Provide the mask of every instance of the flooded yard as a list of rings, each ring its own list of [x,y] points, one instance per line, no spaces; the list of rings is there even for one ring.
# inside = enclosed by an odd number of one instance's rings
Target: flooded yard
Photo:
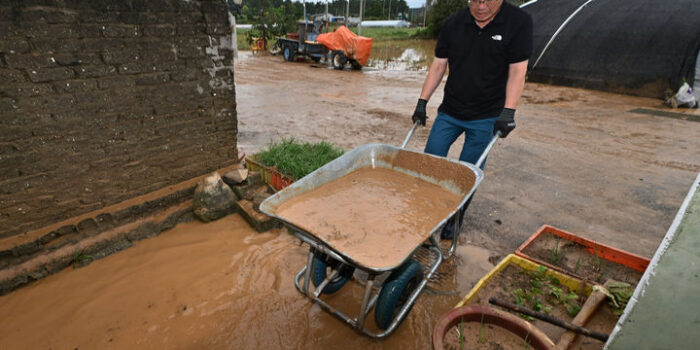
[[[0,328],[0,349],[406,349],[429,349],[432,329],[439,316],[454,306],[500,258],[511,252],[544,223],[648,257],[656,249],[700,167],[700,123],[631,112],[635,108],[662,109],[658,100],[528,83],[516,115],[518,127],[508,138],[499,141],[490,155],[483,180],[466,215],[457,256],[442,266],[435,292],[424,292],[404,323],[387,339],[375,340],[362,336],[312,303],[294,289],[294,276],[306,263],[308,248],[282,229],[258,235],[236,214],[212,223],[185,222],[153,239],[139,241],[131,248],[78,269],[68,269],[0,297],[0,312],[6,324]],[[283,136],[308,141],[331,141],[347,150],[371,142],[400,145],[411,126],[411,116],[431,58],[434,43],[407,41],[376,44],[370,62],[362,71],[339,71],[310,62],[284,62],[281,57],[240,52],[235,68],[239,150],[250,155]],[[353,282],[327,299],[350,310],[358,310],[363,288]],[[422,151],[442,94],[440,86],[428,105],[428,128],[419,128],[407,148]],[[456,159],[462,142],[458,140],[448,156]]]
[[[78,269],[68,269],[0,298],[0,314],[7,323],[0,330],[0,348],[7,349],[370,349],[428,349],[433,325],[441,313],[450,309],[482,274],[473,272],[489,265],[486,254],[479,248],[462,248],[452,265],[445,265],[450,272],[440,285],[456,293],[446,296],[424,293],[403,325],[387,340],[373,340],[356,333],[343,323],[314,305],[294,288],[293,278],[306,261],[308,249],[282,229],[259,235],[238,215],[232,215],[212,223],[184,223],[157,237],[136,243],[133,247]],[[350,282],[345,288],[328,299],[350,310],[359,309],[362,287]]]

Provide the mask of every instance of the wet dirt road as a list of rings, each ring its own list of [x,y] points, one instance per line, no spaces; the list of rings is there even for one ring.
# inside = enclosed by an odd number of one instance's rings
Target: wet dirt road
[[[700,122],[667,118],[628,112],[636,108],[664,109],[660,100],[528,83],[516,115],[517,128],[508,138],[499,141],[489,157],[485,171],[485,179],[476,193],[467,215],[462,238],[502,255],[511,252],[544,223],[645,256],[651,256],[665,233],[700,167]],[[238,146],[249,155],[279,137],[294,137],[307,141],[329,140],[346,149],[373,142],[400,145],[411,125],[410,118],[426,72],[414,69],[415,61],[401,65],[401,56],[429,55],[428,49],[413,50],[411,55],[394,54],[393,62],[377,64],[359,71],[335,71],[322,65],[283,62],[279,56],[254,56],[242,51],[236,65],[236,85],[239,127]],[[418,130],[409,144],[410,149],[423,150],[431,124]],[[441,84],[428,105],[428,116],[434,118],[443,94]],[[458,158],[462,140],[458,139],[448,156]],[[386,49],[387,56],[405,49]],[[700,118],[700,110],[687,111]]]
[[[0,314],[7,324],[0,328],[0,349],[124,349],[427,349],[435,320],[459,300],[499,257],[511,252],[541,225],[545,223],[649,257],[660,241],[700,167],[700,123],[631,113],[631,108],[658,108],[660,101],[528,83],[517,117],[518,129],[506,139],[499,141],[489,159],[483,181],[467,214],[457,258],[442,270],[440,288],[454,295],[422,294],[405,323],[386,340],[373,340],[359,335],[300,295],[293,286],[293,276],[305,263],[307,248],[283,230],[257,235],[236,215],[208,224],[188,223],[81,269],[68,269],[0,298]],[[239,147],[249,155],[272,140],[286,135],[308,141],[331,140],[346,149],[372,142],[400,145],[410,126],[410,117],[425,73],[419,70],[368,68],[360,72],[336,71],[306,63],[288,63],[271,56],[252,57],[245,51],[235,65],[239,126]],[[351,283],[331,298],[351,310],[359,308],[360,287]],[[428,129],[419,130],[408,147],[420,151],[426,141]],[[440,88],[429,105],[429,114],[433,117],[443,93]],[[449,156],[456,157],[460,147],[454,147]]]

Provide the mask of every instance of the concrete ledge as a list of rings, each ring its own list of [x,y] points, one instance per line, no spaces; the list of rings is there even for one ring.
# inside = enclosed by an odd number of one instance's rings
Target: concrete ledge
[[[80,266],[131,246],[132,242],[157,235],[173,227],[179,222],[193,219],[191,199],[197,184],[207,174],[189,180],[127,201],[19,235],[0,240],[0,295],[4,295],[21,286],[56,272],[71,265]],[[217,171],[224,174],[237,166],[233,165]]]

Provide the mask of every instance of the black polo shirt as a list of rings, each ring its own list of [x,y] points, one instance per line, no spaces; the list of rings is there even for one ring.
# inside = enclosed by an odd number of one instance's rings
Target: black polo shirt
[[[498,116],[505,105],[505,92],[509,68],[509,64],[528,60],[532,52],[532,19],[525,11],[504,1],[499,12],[483,29],[477,26],[468,8],[462,9],[448,18],[442,27],[435,50],[435,57],[448,58],[449,74],[445,87],[443,101],[438,110],[460,120],[471,120],[488,118]]]

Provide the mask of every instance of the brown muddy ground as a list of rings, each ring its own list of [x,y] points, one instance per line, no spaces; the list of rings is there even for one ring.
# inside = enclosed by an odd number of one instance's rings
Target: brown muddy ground
[[[665,233],[700,167],[700,123],[628,112],[636,108],[656,108],[666,111],[659,100],[537,84],[527,84],[516,117],[518,128],[507,138],[499,141],[490,155],[485,171],[485,180],[480,186],[468,211],[463,231],[464,239],[503,255],[513,251],[544,223],[650,258]],[[307,141],[329,140],[346,149],[373,142],[400,145],[411,126],[410,119],[426,72],[410,70],[411,63],[403,65],[406,70],[384,70],[380,64],[357,71],[335,71],[322,65],[283,62],[279,56],[252,56],[242,51],[236,64],[236,85],[239,126],[238,147],[250,155],[279,137],[294,137]],[[423,150],[431,124],[415,133],[408,147],[417,150]],[[434,117],[442,95],[442,85],[430,101],[428,108],[429,116]],[[458,157],[461,142],[458,138],[450,153],[450,157]],[[688,112],[700,117],[700,109]]]
[[[206,225],[198,223],[183,224],[155,238],[135,243],[134,247],[76,270],[68,269],[0,298],[0,313],[6,324],[0,328],[0,349],[104,349],[109,348],[184,349],[427,349],[436,319],[459,301],[500,256],[511,252],[544,223],[645,256],[651,256],[700,168],[700,123],[626,112],[637,107],[658,108],[660,101],[581,90],[528,84],[517,118],[518,130],[497,144],[488,161],[485,178],[469,209],[456,259],[444,264],[437,287],[448,295],[424,292],[402,326],[385,341],[362,337],[300,295],[293,286],[293,276],[305,263],[307,249],[283,230],[257,235],[236,215]],[[250,155],[273,139],[285,136],[309,141],[330,140],[347,149],[371,142],[399,145],[410,127],[410,117],[425,74],[418,70],[368,68],[359,72],[333,70],[305,63],[285,63],[279,57],[263,56],[253,58],[244,51],[236,64],[239,147]],[[343,304],[343,309],[358,310],[361,288],[351,282],[328,301]],[[421,151],[429,129],[420,129],[408,147]],[[428,108],[433,117],[443,91],[439,90]],[[450,156],[460,153],[456,146]]]
[[[0,349],[393,349],[429,349],[432,329],[439,316],[458,302],[461,295],[486,271],[481,268],[488,255],[478,248],[460,247],[455,267],[458,271],[442,284],[446,289],[463,291],[447,297],[424,292],[403,325],[387,340],[373,340],[357,334],[342,322],[313,305],[294,288],[293,278],[306,261],[307,248],[282,229],[259,235],[237,214],[208,224],[196,222],[183,224],[154,238],[137,242],[133,247],[78,269],[67,269],[0,298],[0,312],[5,323],[0,329]],[[347,312],[359,311],[362,288],[351,281],[340,291],[327,299]]]

